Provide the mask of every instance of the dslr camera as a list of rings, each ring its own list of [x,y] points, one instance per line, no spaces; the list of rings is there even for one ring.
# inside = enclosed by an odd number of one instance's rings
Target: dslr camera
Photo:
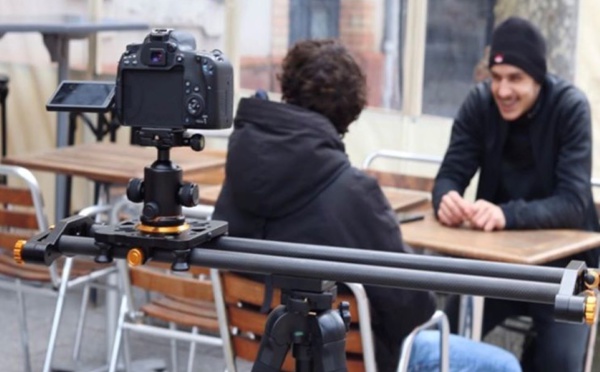
[[[220,129],[229,128],[232,123],[233,97],[233,67],[219,50],[207,51],[196,51],[196,42],[191,34],[170,29],[154,29],[145,38],[141,44],[129,44],[119,60],[116,82],[62,81],[46,106],[49,111],[106,112],[113,109],[121,125],[137,128],[160,129]]]
[[[129,44],[119,62],[115,96],[116,112],[123,124],[134,127],[165,128],[221,129],[231,127],[233,100],[233,76],[232,67],[219,50],[208,52],[196,52],[195,40],[189,34],[168,29],[155,29],[147,36],[142,44]]]

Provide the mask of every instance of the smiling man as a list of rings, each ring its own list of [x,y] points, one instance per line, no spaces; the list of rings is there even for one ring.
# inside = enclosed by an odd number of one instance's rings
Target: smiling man
[[[493,35],[489,63],[491,80],[479,84],[471,91],[461,107],[454,122],[449,146],[437,176],[432,196],[435,213],[440,223],[452,227],[467,225],[474,229],[493,231],[509,229],[569,228],[600,231],[591,191],[591,168],[592,146],[590,109],[585,95],[571,84],[557,77],[547,73],[545,40],[537,28],[527,21],[519,18],[509,18],[496,28]],[[526,371],[580,371],[583,367],[585,348],[589,330],[585,325],[566,324],[553,322],[552,306],[494,300],[488,300],[485,307],[484,334],[512,314],[532,316],[537,337],[531,347],[525,350],[522,362]],[[592,250],[553,264],[563,266],[571,259],[584,259],[589,266],[598,267],[598,250]],[[480,171],[476,201],[465,200],[463,194],[476,171]]]

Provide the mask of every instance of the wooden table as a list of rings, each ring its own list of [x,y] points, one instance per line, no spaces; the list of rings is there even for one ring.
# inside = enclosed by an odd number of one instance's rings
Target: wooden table
[[[423,220],[402,224],[401,228],[404,241],[410,245],[416,247],[425,248],[443,254],[484,260],[526,264],[543,264],[600,246],[600,233],[577,230],[560,229],[528,230],[513,230],[490,232],[485,232],[471,229],[467,227],[455,228],[446,227],[437,222],[430,210]]]
[[[393,187],[384,187],[381,189],[395,212],[406,211],[414,209],[428,204],[430,200],[430,193],[427,192]]]
[[[88,143],[79,145],[52,149],[44,152],[9,156],[2,159],[2,163],[21,166],[33,170],[46,171],[69,176],[78,176],[85,177],[95,182],[106,185],[126,185],[131,178],[143,178],[145,166],[149,166],[156,160],[157,150],[152,147],[144,147],[111,143]],[[204,150],[200,152],[195,152],[189,148],[177,147],[170,150],[171,160],[183,170],[183,180],[200,183],[203,175],[220,178],[224,170],[224,166],[226,159],[226,151],[214,150]],[[59,220],[70,214],[70,182],[67,182],[64,191],[67,195],[61,204],[57,199],[55,205],[55,221]]]
[[[600,246],[600,233],[577,230],[559,229],[527,230],[514,230],[487,232],[471,229],[467,227],[453,228],[444,226],[435,219],[433,213],[430,209],[423,220],[402,224],[401,228],[404,241],[414,247],[422,248],[442,254],[483,260],[536,265],[543,264]],[[484,302],[483,297],[463,296],[461,300],[460,333],[476,340],[481,340]],[[465,324],[471,324],[473,329],[468,329]]]
[[[429,202],[429,193],[419,191],[389,187],[383,187],[382,189],[385,195],[395,212],[408,210],[422,205]],[[200,203],[210,205],[215,205],[221,190],[221,185],[211,185],[200,188]]]
[[[34,170],[46,171],[73,176],[81,176],[97,182],[112,184],[126,184],[132,177],[143,178],[145,166],[149,166],[156,160],[157,150],[152,147],[144,147],[111,143],[88,143],[67,147],[62,147],[39,153],[9,156],[3,159],[1,163],[21,166]],[[202,172],[224,168],[225,160],[225,151],[213,150],[204,150],[200,152],[195,152],[189,148],[178,147],[171,149],[171,160],[183,170],[185,179],[192,179]]]
[[[223,185],[211,185],[209,186],[200,186],[200,203],[213,206],[215,205],[221,191]]]

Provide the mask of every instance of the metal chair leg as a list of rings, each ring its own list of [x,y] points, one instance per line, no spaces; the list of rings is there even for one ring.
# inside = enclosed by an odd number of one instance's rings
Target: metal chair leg
[[[346,283],[345,284],[352,292],[356,299],[357,305],[358,319],[361,341],[363,349],[363,359],[365,370],[365,372],[374,372],[377,370],[375,361],[375,357],[373,337],[371,326],[371,319],[369,301],[363,285],[356,283]],[[357,314],[353,314],[354,317]]]
[[[174,371],[178,371],[177,354],[177,340],[173,339],[172,338],[170,342],[171,346],[171,369]],[[173,330],[177,330],[177,327],[175,323],[171,322],[169,322],[169,329]]]
[[[188,361],[188,366],[187,370],[188,372],[192,372],[194,361],[196,349],[196,343],[191,341],[190,346]],[[194,326],[191,331],[192,335],[194,335],[194,336],[198,334],[198,327]]]
[[[130,331],[129,333],[127,329],[124,329],[124,331],[122,335],[123,349],[123,357],[126,371],[132,371],[132,360],[130,350],[130,343],[129,339]]]
[[[21,287],[21,280],[17,278],[16,283],[17,290],[16,292],[19,311],[18,310],[18,315],[20,324],[21,334],[21,339],[23,348],[25,367],[26,372],[32,372],[31,364],[29,346],[29,338],[26,317],[26,310],[24,297],[22,288]]]
[[[220,275],[218,269],[210,269],[210,274],[211,282],[213,285],[213,289],[215,305],[217,312],[220,333],[223,344],[223,351],[225,359],[226,367],[227,372],[235,372],[237,371],[231,336],[228,324],[227,315],[225,307],[225,301],[222,286]]]
[[[50,372],[54,349],[63,308],[66,295],[67,285],[72,265],[73,259],[72,257],[68,257],[65,261],[62,274],[61,279],[53,321],[50,333],[50,336],[44,364],[43,368],[43,372]]]
[[[83,291],[81,305],[80,309],[78,322],[76,331],[75,340],[72,359],[76,361],[79,359],[83,331],[83,327],[85,323],[85,318],[87,314],[87,308],[89,301],[90,289],[90,285],[86,284]]]
[[[115,372],[117,367],[120,345],[123,332],[123,327],[127,310],[127,300],[125,296],[122,296],[119,312],[118,322],[114,337],[114,341],[111,353],[111,356],[109,366],[109,372]]]

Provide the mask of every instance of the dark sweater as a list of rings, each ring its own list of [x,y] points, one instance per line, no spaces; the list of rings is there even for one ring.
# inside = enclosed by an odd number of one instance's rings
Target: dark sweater
[[[401,253],[405,252],[398,223],[376,180],[351,166],[340,138],[331,122],[322,115],[293,105],[254,99],[241,99],[229,142],[225,182],[215,208],[214,218],[229,221],[230,236],[377,250]],[[428,319],[434,311],[435,304],[429,293],[394,288],[365,286],[372,307],[377,359],[379,371],[391,371],[396,369],[402,339],[417,325]]]
[[[499,205],[505,214],[508,229],[568,228],[595,231],[600,230],[591,190],[592,141],[590,108],[585,95],[572,85],[556,77],[547,75],[534,108],[518,121],[525,121],[523,131],[511,126],[522,124],[503,120],[493,99],[489,82],[480,83],[470,93],[461,107],[453,125],[450,143],[436,179],[432,195],[434,207],[436,214],[442,196],[454,189],[462,195],[476,172],[480,170],[477,197]],[[572,257],[585,260],[589,266],[598,267],[598,249]],[[523,149],[527,152],[522,163],[514,157]],[[527,168],[527,174],[523,177],[519,166]]]

